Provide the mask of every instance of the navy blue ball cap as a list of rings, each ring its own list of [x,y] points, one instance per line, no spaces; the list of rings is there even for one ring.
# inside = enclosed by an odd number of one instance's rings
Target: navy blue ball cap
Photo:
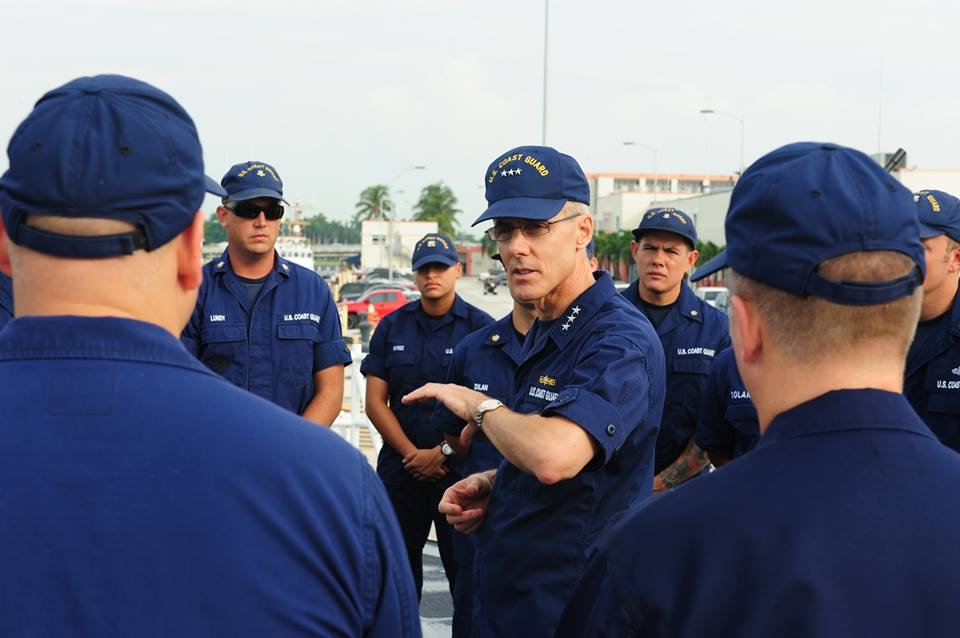
[[[459,257],[454,243],[447,235],[439,233],[428,233],[417,242],[412,257],[412,268],[415,272],[430,263],[441,263],[451,267],[459,262]]]
[[[960,243],[960,199],[943,191],[927,189],[914,194],[920,226],[920,238],[924,239],[944,235]]]
[[[650,231],[663,231],[677,234],[689,241],[692,247],[696,247],[697,235],[692,218],[682,210],[667,207],[651,208],[645,212],[637,228],[632,231],[635,240],[639,241],[643,234]]]
[[[725,225],[727,249],[695,272],[697,281],[728,265],[744,276],[797,296],[814,295],[836,303],[851,305],[871,305],[889,302],[913,293],[923,283],[925,264],[913,194],[862,152],[832,144],[804,142],[784,146],[762,157],[745,171],[733,191]],[[885,282],[829,281],[817,272],[821,264],[831,258],[854,252],[876,250],[902,252],[915,262],[915,269],[902,277]]]
[[[8,146],[9,169],[0,178],[0,209],[8,236],[15,243],[37,251],[61,257],[94,258],[129,254],[138,249],[152,250],[169,242],[191,224],[212,181],[204,175],[201,145],[193,122],[185,110],[168,94],[144,82],[117,74],[78,78],[44,95],[16,130]],[[29,227],[25,221],[33,215],[112,219],[135,224],[135,231],[98,237],[65,235]]]
[[[543,221],[551,218],[558,214],[568,200],[590,205],[589,184],[583,171],[575,159],[550,147],[542,146],[521,146],[506,152],[491,163],[485,175],[486,198],[488,207],[472,225],[496,218],[516,218]]]
[[[283,184],[278,172],[274,167],[266,163],[258,161],[248,161],[233,165],[222,178],[221,184],[226,192],[224,199],[235,201],[242,201],[260,198],[271,198],[286,202],[283,198]]]

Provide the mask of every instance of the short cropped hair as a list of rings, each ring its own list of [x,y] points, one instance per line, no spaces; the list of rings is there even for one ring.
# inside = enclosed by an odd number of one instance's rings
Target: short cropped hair
[[[728,285],[732,293],[755,303],[769,330],[771,337],[786,357],[805,362],[821,359],[837,351],[885,342],[905,355],[915,333],[922,301],[922,289],[919,285],[913,294],[887,303],[862,306],[838,304],[815,296],[801,297],[774,288],[731,271]],[[892,251],[863,251],[839,256],[826,261],[820,267],[819,274],[831,281],[884,281],[904,276],[914,268],[914,262],[904,254]]]

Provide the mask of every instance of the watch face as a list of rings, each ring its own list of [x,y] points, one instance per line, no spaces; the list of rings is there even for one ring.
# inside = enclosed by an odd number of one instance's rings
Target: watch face
[[[450,456],[454,455],[455,451],[448,443],[444,442],[441,447],[441,453],[445,456]]]

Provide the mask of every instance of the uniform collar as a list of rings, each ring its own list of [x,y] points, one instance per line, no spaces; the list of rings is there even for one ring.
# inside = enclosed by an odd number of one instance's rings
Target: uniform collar
[[[512,312],[504,317],[496,321],[487,328],[485,337],[483,343],[484,347],[496,348],[500,348],[513,362],[518,364],[522,360],[523,345],[519,340],[512,321]]]
[[[137,361],[171,365],[210,374],[210,370],[184,349],[179,340],[157,325],[140,321],[115,317],[85,317],[65,316],[43,317],[27,316],[12,320],[0,334],[0,360],[80,358]]]
[[[532,330],[525,341],[525,351],[529,353],[541,350],[545,338],[552,339],[559,349],[563,349],[585,326],[590,324],[593,317],[602,305],[617,293],[609,273],[605,271],[597,271],[592,274],[596,282],[579,295],[552,324],[544,335],[538,327],[536,331]],[[530,337],[534,337],[534,343],[530,343]],[[535,322],[534,326],[538,326],[539,322]]]
[[[762,436],[758,447],[772,444],[781,439],[788,439],[833,432],[863,430],[901,430],[933,438],[932,434],[912,409],[906,398],[902,394],[873,389],[837,390],[828,392],[776,416]]]
[[[458,294],[455,294],[455,298],[452,308],[444,316],[452,315],[458,318],[464,319],[468,317],[469,311],[467,305]],[[407,312],[418,313],[426,317],[428,316],[423,309],[421,301],[418,300],[401,307],[400,311]]]
[[[11,315],[13,315],[12,282],[6,275],[0,273],[0,309],[6,310]]]
[[[229,255],[229,249],[225,249],[219,258],[213,262],[213,271],[214,275],[223,275],[228,272],[237,276],[233,271]],[[272,273],[277,275],[284,279],[289,279],[292,267],[288,261],[280,256],[275,250],[274,252],[274,264]]]
[[[950,323],[951,325],[951,334],[960,338],[960,291],[959,289],[956,295],[955,295],[951,311]]]
[[[933,359],[950,348],[955,338],[960,338],[960,291],[954,298],[952,306],[948,311],[950,315],[947,325],[937,330],[935,334],[930,334],[920,343],[916,344],[916,350],[912,349],[908,354],[905,377],[909,377]]]
[[[685,280],[681,284],[680,294],[675,304],[673,310],[688,320],[703,324],[703,311],[702,304],[704,303],[695,293]],[[635,305],[638,309],[642,309],[643,302],[639,294],[639,277],[620,293]]]

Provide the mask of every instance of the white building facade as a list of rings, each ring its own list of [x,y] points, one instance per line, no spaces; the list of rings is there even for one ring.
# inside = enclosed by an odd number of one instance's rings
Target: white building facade
[[[591,211],[594,215],[598,230],[605,232],[617,232],[623,230],[630,230],[638,225],[643,213],[649,208],[708,193],[730,191],[739,176],[734,174],[636,173],[592,173],[587,175],[591,194]]]
[[[361,227],[361,266],[365,269],[391,267],[390,261],[392,253],[393,269],[409,271],[413,252],[417,241],[426,234],[438,231],[437,221],[397,221],[377,220],[375,221],[363,221]]]

